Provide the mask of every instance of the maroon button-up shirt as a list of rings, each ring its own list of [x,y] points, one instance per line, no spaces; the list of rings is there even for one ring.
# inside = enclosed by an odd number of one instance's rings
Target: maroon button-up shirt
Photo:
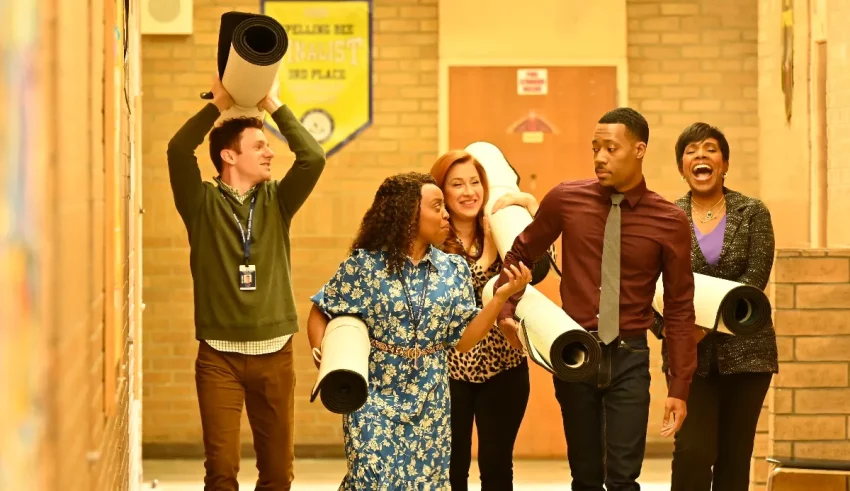
[[[652,304],[659,275],[663,273],[665,334],[668,345],[670,368],[669,396],[686,400],[696,364],[696,344],[692,333],[695,325],[695,316],[693,303],[694,281],[691,264],[691,235],[689,222],[681,209],[648,189],[644,182],[627,192],[621,206],[621,248],[620,333],[630,335],[646,331],[654,322]],[[600,185],[596,179],[560,183],[545,196],[532,223],[518,236],[504,262],[506,268],[519,262],[530,265],[562,234],[562,277],[560,287],[563,310],[578,324],[589,330],[597,330],[601,284],[601,267],[604,231],[611,204],[610,196],[613,190]],[[499,315],[499,319],[513,318],[519,294],[511,298]],[[496,284],[497,288],[508,280],[503,271]]]

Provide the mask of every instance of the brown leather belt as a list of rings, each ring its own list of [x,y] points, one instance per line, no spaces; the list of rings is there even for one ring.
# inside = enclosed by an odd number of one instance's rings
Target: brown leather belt
[[[397,356],[401,356],[415,361],[422,356],[432,354],[447,348],[445,345],[433,345],[424,349],[417,347],[409,348],[404,348],[391,345],[372,339],[370,341],[370,345],[380,350]]]

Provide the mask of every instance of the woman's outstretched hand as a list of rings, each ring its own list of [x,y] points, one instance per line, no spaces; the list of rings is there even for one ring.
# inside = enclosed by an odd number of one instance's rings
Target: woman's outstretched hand
[[[507,275],[508,281],[499,287],[494,293],[494,298],[498,298],[500,302],[504,303],[514,294],[524,291],[525,287],[529,284],[532,278],[531,272],[521,261],[518,266],[512,265],[508,268],[504,268],[503,272]]]

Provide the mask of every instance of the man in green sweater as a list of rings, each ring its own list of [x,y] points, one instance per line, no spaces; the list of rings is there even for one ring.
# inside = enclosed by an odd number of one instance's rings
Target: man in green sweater
[[[289,338],[299,330],[292,287],[289,232],[292,218],[311,193],[325,166],[324,151],[288,108],[277,99],[277,83],[258,107],[271,115],[295,156],[295,161],[281,181],[271,181],[270,166],[274,155],[264,134],[261,118],[229,118],[213,129],[216,119],[234,103],[217,78],[212,89],[213,100],[186,122],[169,143],[167,153],[170,180],[176,207],[186,227],[190,246],[190,267],[193,278],[195,330],[199,345],[195,368],[206,460],[205,490],[236,490],[240,456],[240,419],[245,404],[253,434],[259,474],[256,490],[271,491],[290,490],[293,477],[294,384],[293,348]],[[218,172],[215,182],[203,182],[195,151],[209,131],[210,157]]]

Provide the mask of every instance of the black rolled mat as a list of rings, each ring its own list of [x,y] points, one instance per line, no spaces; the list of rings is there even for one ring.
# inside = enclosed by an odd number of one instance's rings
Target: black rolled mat
[[[241,58],[254,65],[263,66],[271,65],[280,61],[288,50],[288,36],[282,25],[274,19],[266,15],[231,11],[222,15],[219,34],[217,59],[218,63],[219,76],[223,79],[232,44],[234,50]]]
[[[597,375],[601,356],[601,350],[598,340],[589,332],[581,330],[568,330],[557,336],[549,348],[549,358],[552,362],[551,365],[542,357],[529,337],[528,329],[524,321],[520,321],[521,331],[528,354],[531,360],[554,375],[561,380],[568,382],[578,382],[587,380]]]
[[[319,360],[319,370],[316,381],[311,391],[310,403],[321,393],[321,402],[329,411],[339,414],[346,414],[356,411],[366,403],[368,396],[369,359],[371,348],[368,328],[364,321],[357,316],[344,315],[333,318],[329,321],[322,339]]]
[[[761,290],[755,287],[747,285],[742,285],[732,289],[725,295],[718,311],[717,321],[714,328],[722,332],[724,327],[733,334],[740,336],[746,336],[754,334],[771,325],[772,321],[772,307],[766,294]]]
[[[693,302],[695,314],[695,323],[698,328],[730,335],[751,336],[772,325],[772,307],[766,294],[759,288],[734,281],[702,274],[694,273],[694,289]],[[664,283],[662,275],[657,282],[652,306],[656,313],[663,316],[664,310]],[[658,326],[654,326],[654,333],[659,336]]]
[[[228,92],[237,106],[248,108],[257,105],[272,87],[282,60],[289,47],[288,35],[283,27],[277,20],[265,15],[232,11],[222,14],[219,33],[217,57],[218,73],[224,87]],[[212,99],[212,94],[208,92],[200,96],[205,99]]]
[[[319,393],[323,405],[331,412],[338,414],[349,414],[361,408],[365,403],[368,397],[368,389],[367,382],[361,374],[351,370],[339,369],[328,373],[320,382],[311,395],[310,403],[314,401]]]

